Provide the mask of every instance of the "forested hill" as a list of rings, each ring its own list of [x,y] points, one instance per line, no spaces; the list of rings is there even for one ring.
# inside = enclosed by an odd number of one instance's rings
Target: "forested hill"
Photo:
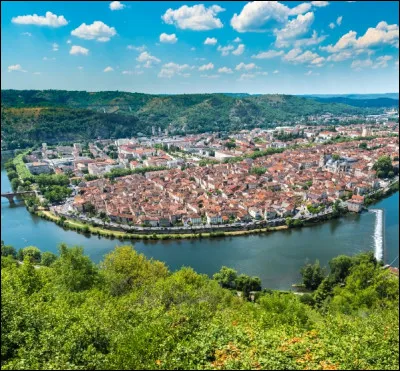
[[[314,99],[287,95],[233,96],[216,94],[154,95],[113,91],[97,92],[51,90],[42,91],[31,90],[1,90],[1,114],[3,147],[8,149],[19,148],[42,142],[74,141],[101,138],[134,136],[138,133],[150,134],[153,125],[162,129],[168,128],[175,133],[195,133],[208,131],[233,130],[258,127],[268,127],[274,122],[282,122],[308,115],[328,113],[339,114],[345,113],[352,114],[366,112],[365,108],[349,106],[344,104],[319,102]]]
[[[314,100],[324,103],[340,103],[352,106],[359,107],[377,107],[394,108],[399,106],[399,99],[385,98],[384,97],[378,98],[374,98],[370,99],[368,98],[364,99],[358,98],[357,99],[345,97],[331,97],[327,98],[323,97],[315,97]]]

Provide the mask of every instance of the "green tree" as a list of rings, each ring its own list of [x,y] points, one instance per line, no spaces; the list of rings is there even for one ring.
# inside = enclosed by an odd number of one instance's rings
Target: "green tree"
[[[57,255],[51,252],[43,252],[41,258],[41,264],[48,267],[55,261],[57,260]]]
[[[59,245],[59,257],[53,264],[56,274],[56,279],[59,285],[64,289],[70,291],[80,291],[89,289],[98,281],[98,271],[96,267],[92,262],[89,257],[83,254],[83,248],[75,246],[69,248],[65,243]]]
[[[229,268],[225,266],[223,266],[219,272],[213,275],[213,279],[217,281],[221,286],[221,287],[226,288],[232,289],[236,288],[237,271],[231,268]]]
[[[377,173],[378,178],[383,178],[388,177],[389,172],[393,171],[393,167],[391,158],[388,155],[380,156],[373,166],[373,171],[374,169]]]
[[[29,257],[30,259],[30,261],[34,262],[39,263],[41,259],[41,253],[40,249],[34,246],[29,246],[18,250],[17,256],[18,260],[23,261],[25,257]]]
[[[10,256],[16,259],[17,253],[14,247],[10,245],[5,245],[3,240],[1,240],[1,256],[7,257],[5,256]]]
[[[316,290],[325,277],[325,269],[321,267],[319,262],[318,260],[313,264],[307,264],[303,267],[301,269],[301,274],[303,279],[303,283],[307,289],[314,290]]]

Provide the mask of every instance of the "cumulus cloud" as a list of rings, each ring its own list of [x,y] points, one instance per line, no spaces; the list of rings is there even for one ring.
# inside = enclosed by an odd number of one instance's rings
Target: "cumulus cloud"
[[[71,44],[72,42],[72,41],[68,39],[66,42],[67,44]]]
[[[164,43],[168,43],[173,44],[177,42],[178,41],[178,37],[177,39],[176,34],[170,34],[162,33],[159,38],[160,42]]]
[[[384,68],[388,67],[388,63],[387,62],[393,59],[393,57],[388,55],[384,55],[386,56],[381,56],[377,58],[375,63],[372,68],[376,69],[377,68]]]
[[[174,25],[178,28],[183,29],[189,29],[199,31],[209,30],[223,27],[221,20],[216,16],[225,9],[217,5],[213,5],[207,8],[202,4],[190,6],[185,5],[175,10],[169,8],[161,18],[165,23]]]
[[[114,1],[110,3],[109,8],[113,11],[117,10],[121,10],[126,7],[125,5],[118,1]]]
[[[311,4],[316,7],[324,7],[330,4],[329,3],[328,1],[312,1]]]
[[[253,74],[244,73],[243,75],[242,73],[238,80],[240,81],[244,80],[248,80],[253,78],[257,75]]]
[[[309,46],[316,45],[320,43],[325,40],[327,36],[325,35],[318,36],[318,33],[314,30],[312,35],[310,38],[296,39],[293,44],[296,47]]]
[[[88,40],[92,40],[94,39],[101,42],[106,42],[110,40],[110,38],[116,35],[116,31],[114,27],[110,27],[102,22],[100,21],[96,21],[90,25],[82,24],[77,28],[75,30],[71,31],[71,35],[84,39]]]
[[[141,70],[135,71],[129,70],[125,70],[121,72],[122,74],[127,75],[139,75],[143,74],[143,71]]]
[[[351,30],[340,38],[335,45],[329,45],[325,47],[320,48],[330,53],[336,53],[346,49],[359,49],[373,47],[385,44],[387,44],[398,47],[399,41],[399,26],[396,24],[390,25],[383,21],[378,23],[375,28],[369,28],[364,35],[357,38],[357,32]]]
[[[19,64],[15,64],[17,65],[12,65],[8,66],[8,72],[18,71],[19,72],[28,72],[25,70],[21,68],[23,67]]]
[[[54,60],[56,60],[56,58],[54,57],[49,58],[45,56],[44,58],[43,56],[43,61]]]
[[[79,70],[83,70],[85,68],[83,66],[79,66],[77,67]]]
[[[106,67],[103,71],[104,72],[111,72],[115,70],[111,67],[110,66]]]
[[[261,52],[255,55],[252,55],[252,58],[259,59],[269,59],[283,55],[285,53],[281,50],[282,51],[271,50],[269,50],[265,52]]]
[[[237,48],[238,49],[236,49],[233,51],[232,52],[233,55],[239,55],[243,54],[245,47],[245,45],[243,44],[239,44]]]
[[[340,26],[342,22],[343,16],[339,16],[336,21],[336,23],[339,27]]]
[[[57,43],[53,43],[52,46],[52,50],[54,51],[58,51],[59,49],[59,45]]]
[[[204,71],[213,69],[214,67],[213,63],[210,62],[210,63],[203,65],[198,68],[199,71]]]
[[[67,25],[68,21],[62,15],[58,16],[49,11],[47,11],[45,16],[38,16],[37,14],[20,16],[14,17],[12,19],[12,23],[18,24],[31,25],[42,26],[46,26],[55,28]]]
[[[147,68],[151,68],[154,63],[158,63],[161,62],[160,59],[157,58],[149,53],[145,51],[146,52],[143,52],[135,59],[139,62],[144,63],[144,67]]]
[[[211,38],[207,37],[204,42],[205,45],[215,45],[217,43],[217,39],[213,37]]]
[[[335,25],[332,21],[329,25],[330,28],[333,29],[335,28]]]
[[[172,62],[163,65],[161,70],[158,75],[158,77],[165,78],[170,78],[174,76],[175,75],[179,75],[184,77],[188,77],[191,75],[190,74],[183,72],[192,68],[187,64],[180,65]]]
[[[235,69],[236,70],[241,71],[239,70],[243,70],[250,71],[248,70],[258,69],[259,67],[253,63],[246,64],[242,62],[236,66]]]
[[[301,52],[303,51],[299,48],[295,48],[291,50],[282,58],[286,61],[295,64],[309,63],[313,65],[321,66],[322,64],[325,60],[325,58],[320,56],[316,53],[309,51]]]
[[[361,70],[363,68],[368,67],[372,67],[373,65],[373,63],[371,59],[367,59],[365,60],[354,60],[351,65],[351,68],[355,69],[357,71]]]
[[[279,72],[279,70],[275,70],[274,69],[273,74],[278,74]]]
[[[229,74],[233,73],[232,69],[227,67],[221,67],[223,68],[219,68],[218,71],[220,73],[224,73]]]
[[[304,15],[299,15],[294,19],[288,22],[285,27],[279,30],[275,30],[274,32],[276,36],[276,41],[275,43],[277,47],[286,47],[290,44],[288,43],[293,40],[299,36],[304,34],[308,32],[315,18],[313,12],[309,12]]]
[[[88,55],[89,51],[88,49],[80,46],[74,45],[73,45],[70,50],[69,54],[74,55]]]
[[[226,56],[229,55],[230,51],[234,50],[235,48],[235,47],[231,45],[226,45],[228,46],[222,47],[220,44],[217,49],[219,51],[220,51],[222,56]]]
[[[221,76],[217,74],[210,75],[206,74],[202,74],[201,76],[200,74],[200,77],[207,78],[211,79],[218,78]]]
[[[303,14],[307,12],[312,8],[312,4],[310,3],[303,3],[291,9],[290,8],[289,15],[296,15]]]
[[[240,14],[235,13],[230,22],[232,27],[237,31],[242,33],[245,32],[264,32],[279,24],[286,23],[290,10],[286,5],[273,1],[254,1],[246,4],[243,8]]]
[[[144,45],[140,46],[128,45],[127,48],[129,50],[133,50],[141,52],[145,51],[147,47]]]
[[[233,42],[238,43],[240,43],[242,40],[238,37],[236,37],[233,41]]]

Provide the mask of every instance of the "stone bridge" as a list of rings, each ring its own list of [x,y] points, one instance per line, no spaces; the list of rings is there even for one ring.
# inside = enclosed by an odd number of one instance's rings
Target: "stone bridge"
[[[8,199],[10,204],[14,204],[14,196],[25,195],[32,195],[36,196],[37,194],[37,192],[35,191],[24,191],[22,192],[13,192],[1,193],[1,197],[4,197]]]

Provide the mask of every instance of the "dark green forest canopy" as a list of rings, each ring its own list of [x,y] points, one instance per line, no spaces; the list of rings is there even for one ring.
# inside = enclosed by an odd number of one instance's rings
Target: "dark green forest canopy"
[[[398,277],[380,266],[370,252],[353,257],[338,257],[330,262],[331,273],[325,277],[314,292],[302,296],[265,290],[258,293],[254,302],[237,297],[236,290],[244,283],[249,282],[249,290],[259,290],[257,278],[246,277],[225,266],[211,279],[186,267],[171,273],[164,263],[147,259],[129,246],[121,246],[109,253],[99,265],[93,264],[80,247],[60,246],[58,257],[39,252],[35,247],[28,247],[19,253],[2,242],[1,275],[2,288],[1,333],[1,369],[283,369],[317,369],[321,370],[350,369],[399,369]],[[18,264],[16,258],[24,261]]]
[[[208,132],[209,131],[230,131],[262,127],[266,128],[276,123],[298,119],[304,116],[328,113],[337,114],[356,114],[367,113],[366,109],[338,103],[322,103],[310,98],[284,95],[234,96],[219,94],[154,95],[113,91],[97,92],[50,90],[41,91],[33,90],[1,90],[1,108],[2,138],[5,144],[4,149],[22,148],[44,142],[54,143],[61,142],[89,140],[100,138],[113,138],[130,137],[139,133],[150,134],[152,126],[168,129],[175,134]]]

